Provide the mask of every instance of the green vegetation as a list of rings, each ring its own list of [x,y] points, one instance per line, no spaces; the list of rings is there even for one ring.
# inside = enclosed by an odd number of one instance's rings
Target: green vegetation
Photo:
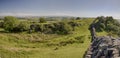
[[[0,57],[3,58],[83,58],[83,56],[85,52],[89,46],[91,41],[91,38],[89,28],[90,24],[94,23],[97,33],[98,36],[104,36],[108,35],[113,36],[119,36],[120,34],[119,35],[120,26],[119,22],[111,17],[102,17],[104,16],[98,17],[96,18],[94,22],[94,18],[82,18],[78,17],[76,18],[62,19],[62,20],[43,18],[25,20],[21,20],[17,18],[10,16],[8,16],[3,19],[5,20],[1,20],[0,23]]]
[[[10,16],[6,16],[4,19],[4,24],[3,25],[5,30],[10,32],[15,31],[14,29],[16,28],[19,22],[18,22],[17,18]]]
[[[39,23],[46,23],[46,22],[45,18],[39,18]]]
[[[29,30],[30,29],[29,25],[30,27],[30,23],[25,21],[21,22],[20,22],[18,26],[19,31],[21,32]]]
[[[101,34],[105,35],[106,34],[110,36],[120,36],[119,32],[120,34],[120,23],[116,20],[111,17],[112,16],[108,17],[100,16],[102,17],[97,17],[93,23],[95,24],[96,31],[98,32],[98,35],[103,35]]]

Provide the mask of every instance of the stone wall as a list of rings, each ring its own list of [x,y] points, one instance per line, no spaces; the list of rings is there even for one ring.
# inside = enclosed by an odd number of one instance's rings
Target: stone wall
[[[86,58],[120,58],[120,38],[116,38],[109,36],[102,36],[100,37],[96,36],[95,27],[94,29],[94,25],[93,23],[90,27],[90,29],[92,40],[91,44],[86,52],[85,56],[83,57]]]

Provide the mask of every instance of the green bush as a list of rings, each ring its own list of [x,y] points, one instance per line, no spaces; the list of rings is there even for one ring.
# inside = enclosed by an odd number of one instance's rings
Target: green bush
[[[102,17],[97,17],[93,23],[96,30],[97,31],[104,31],[111,32],[115,34],[119,35],[120,29],[120,23],[116,20],[112,18],[114,17],[108,16],[110,17],[106,17],[100,16]]]
[[[54,28],[53,29],[55,33],[60,34],[67,34],[71,33],[72,29],[72,28],[68,23],[62,22],[58,22],[60,23],[54,23]]]
[[[43,27],[43,32],[46,33],[54,33],[54,29],[53,31],[54,25],[52,24],[44,24]]]
[[[39,17],[39,23],[46,23],[46,22],[45,18],[41,17],[40,19]]]
[[[30,24],[29,23],[25,21],[26,22],[20,22],[20,24],[16,27],[18,27],[20,31],[26,31],[30,29]]]
[[[52,28],[55,27],[51,24],[46,24],[38,23],[40,24],[36,23],[34,24],[32,24],[30,29],[36,32],[49,33],[53,33],[53,32]]]
[[[4,22],[0,22],[0,28],[4,28],[3,27]]]
[[[118,32],[120,28],[119,27],[115,25],[109,24],[107,27],[107,31],[111,32],[110,31]]]
[[[76,26],[79,26],[79,24],[73,20],[67,23],[72,27],[73,31],[74,31]]]
[[[4,25],[3,25],[5,30],[10,32],[14,32],[14,30],[13,29],[18,26],[19,22],[17,18],[10,16],[6,16],[4,19]]]

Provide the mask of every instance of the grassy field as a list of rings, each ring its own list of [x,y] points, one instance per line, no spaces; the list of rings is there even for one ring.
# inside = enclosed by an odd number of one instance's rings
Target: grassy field
[[[0,37],[0,58],[83,58],[83,56],[88,47],[89,47],[91,39],[90,38],[90,33],[88,29],[90,24],[92,23],[93,19],[86,19],[84,20],[78,20],[79,24],[80,22],[81,24],[82,25],[76,28],[75,29],[77,30],[72,33],[73,34],[65,35],[50,34],[34,33],[30,34],[24,33],[6,33],[2,32],[3,30],[4,29],[0,29],[1,30]],[[84,39],[85,40],[84,43],[81,43],[77,42],[75,38],[82,36]],[[76,41],[72,43],[67,43],[65,42],[69,42],[70,41]],[[65,43],[65,46],[64,44]]]

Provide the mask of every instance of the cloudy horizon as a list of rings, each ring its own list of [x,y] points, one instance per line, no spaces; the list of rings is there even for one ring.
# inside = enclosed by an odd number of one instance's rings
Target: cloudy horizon
[[[120,19],[120,0],[68,0],[70,1],[66,0],[0,0],[0,16],[9,16],[7,15],[14,16],[73,16],[86,17],[90,17],[105,16],[112,16],[117,19]]]

